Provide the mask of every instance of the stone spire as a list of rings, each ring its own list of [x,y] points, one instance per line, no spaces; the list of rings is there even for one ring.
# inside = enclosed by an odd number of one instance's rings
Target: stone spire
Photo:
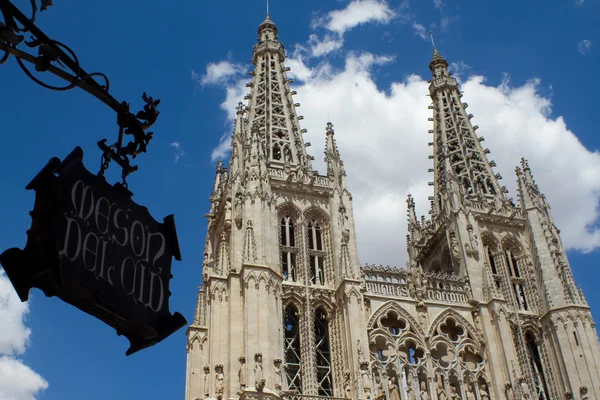
[[[247,110],[247,120],[240,123],[245,125],[244,134],[249,136],[254,126],[258,129],[261,143],[264,147],[267,165],[272,168],[286,168],[312,170],[310,162],[312,158],[307,155],[305,148],[310,144],[305,144],[301,134],[306,131],[301,129],[298,121],[302,118],[297,116],[295,108],[301,105],[294,102],[292,96],[296,93],[291,91],[289,84],[294,81],[287,78],[286,73],[290,69],[284,66],[285,52],[283,44],[278,41],[278,29],[268,15],[259,26],[258,31],[259,37],[258,42],[254,47],[252,61],[256,69],[249,74],[254,78],[247,85],[250,89],[250,93],[245,97],[249,102]]]
[[[345,178],[346,174],[334,136],[333,124],[328,121],[326,128],[326,137],[325,160],[328,178],[337,186],[342,188],[346,186]]]
[[[468,105],[460,101],[462,96],[457,82],[448,71],[448,63],[434,47],[433,54],[429,67],[432,73],[432,78],[429,88],[432,104],[428,107],[433,110],[433,117],[428,119],[434,123],[433,129],[429,131],[433,136],[433,141],[428,144],[433,147],[434,155],[430,157],[434,159],[434,186],[435,198],[433,213],[438,214],[444,206],[441,193],[446,189],[449,177],[454,177],[465,197],[484,197],[490,199],[499,198],[504,199],[505,188],[500,186],[498,181],[502,176],[493,172],[492,168],[496,163],[488,161],[486,154],[489,154],[489,149],[485,149],[480,145],[484,137],[477,137],[476,132],[479,126],[473,126],[470,121],[473,115],[466,112]]]

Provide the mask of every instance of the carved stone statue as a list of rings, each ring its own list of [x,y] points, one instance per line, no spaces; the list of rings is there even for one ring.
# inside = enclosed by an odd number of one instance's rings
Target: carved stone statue
[[[474,393],[474,389],[472,384],[469,384],[468,387],[466,394],[466,400],[476,400],[476,397]]]
[[[362,348],[360,339],[358,339],[357,342],[357,350],[358,358],[359,362],[361,362],[365,361],[364,354]]]
[[[523,400],[527,400],[531,398],[531,393],[528,385],[525,378],[523,376],[519,376],[519,382],[521,393],[522,398]]]
[[[482,400],[490,400],[490,396],[488,391],[487,389],[487,385],[484,383],[482,383],[479,390],[480,398]]]
[[[243,391],[246,387],[246,361],[245,357],[241,357],[238,359],[240,363],[240,368],[238,374],[240,389],[241,390]]]
[[[372,386],[370,375],[368,369],[368,364],[363,367],[362,365],[361,368],[361,376],[363,387],[364,393],[367,398],[370,398]]]
[[[255,386],[258,391],[260,391],[264,388],[265,384],[265,379],[263,379],[263,373],[262,354],[260,353],[256,353],[255,355],[254,378],[255,376]]]
[[[515,400],[514,392],[512,386],[513,385],[509,382],[506,382],[505,385],[505,390],[506,400]]]
[[[396,383],[396,378],[397,377],[393,376],[389,379],[388,387],[390,396],[390,400],[400,400],[400,395],[398,387]]]
[[[204,379],[204,389],[205,397],[208,397],[209,395],[208,377],[210,373],[210,368],[209,366],[205,366],[204,369],[204,374],[205,372]]]
[[[351,376],[350,372],[345,372],[344,377],[344,396],[347,400],[352,398],[351,387]]]
[[[420,399],[423,400],[430,400],[430,396],[427,390],[427,386],[425,381],[421,381],[420,386]]]
[[[275,361],[274,359],[275,375],[275,389],[278,390],[282,390],[282,372],[281,368],[282,364],[282,360],[280,359],[276,359]]]
[[[458,395],[456,386],[450,385],[450,394],[449,399],[452,400],[460,400],[460,396]]]
[[[452,257],[454,261],[458,263],[460,260],[460,252],[459,245],[454,232],[450,232],[450,248]]]
[[[407,379],[407,386],[406,390],[407,396],[407,400],[416,400],[416,396],[413,389],[413,383],[412,379],[410,380]]]
[[[242,198],[241,194],[238,193],[235,200],[234,211],[234,216],[235,222],[237,229],[241,229],[243,220],[242,219]]]
[[[215,376],[216,384],[216,395],[217,399],[221,399],[223,395],[224,385],[224,376],[222,366],[217,366],[217,371]]]
[[[446,391],[445,391],[443,382],[440,378],[438,381],[437,392],[437,396],[438,400],[447,400],[448,398]]]

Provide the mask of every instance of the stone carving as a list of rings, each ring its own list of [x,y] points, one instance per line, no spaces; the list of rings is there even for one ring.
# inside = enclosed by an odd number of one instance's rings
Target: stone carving
[[[430,396],[427,390],[427,385],[425,381],[421,381],[420,386],[420,399],[423,400],[430,400]]]
[[[469,241],[470,242],[465,245],[465,252],[467,256],[472,257],[476,259],[479,257],[479,245],[477,236],[474,231],[473,227],[470,223],[468,226],[467,224],[467,229],[469,236]]]
[[[235,224],[238,230],[241,229],[243,220],[242,217],[242,196],[239,192],[236,196],[234,208],[234,216]]]
[[[263,368],[262,353],[256,353],[255,356],[254,377],[255,379],[255,387],[257,391],[261,391],[265,388],[266,381],[263,377]]]
[[[393,376],[389,379],[388,388],[390,395],[390,400],[400,400],[400,395],[395,376]]]
[[[473,384],[469,384],[468,387],[466,394],[466,400],[476,400],[476,395],[475,397],[474,391]]]
[[[581,400],[588,400],[590,399],[588,395],[588,388],[585,386],[581,386],[580,389]]]
[[[352,397],[351,388],[351,376],[350,372],[346,371],[344,374],[344,398],[349,399],[353,398]]]
[[[529,387],[524,376],[518,376],[518,378],[521,394],[521,398],[524,400],[530,399],[531,397],[531,393],[529,389]]]
[[[370,398],[371,394],[372,387],[372,383],[369,371],[368,370],[368,362],[364,361],[366,362],[361,362],[361,372],[360,370],[363,389],[364,393],[367,398]]]
[[[360,339],[358,339],[357,342],[357,349],[358,359],[361,364],[365,361],[365,357],[363,352]]]
[[[452,400],[460,400],[460,396],[458,395],[456,386],[450,385],[450,394],[449,399]]]
[[[439,377],[438,375],[437,392],[437,396],[438,400],[447,400],[448,398],[446,391],[445,391],[443,382],[440,375]]]
[[[506,400],[515,400],[514,392],[512,386],[513,385],[509,382],[506,382],[505,385],[505,390]]]
[[[246,361],[245,357],[239,357],[240,367],[238,374],[238,377],[240,386],[240,390],[243,391],[246,387],[247,383],[246,378]]]
[[[407,380],[407,386],[406,390],[407,396],[407,400],[416,400],[416,396],[414,392],[412,378],[411,380]]]
[[[215,376],[215,391],[217,399],[221,400],[223,396],[224,386],[224,381],[223,366],[222,364],[218,364],[215,368],[216,373]]]
[[[210,368],[209,366],[205,366],[203,369],[205,374],[204,377],[204,389],[205,397],[207,397],[209,396],[209,392],[208,379],[210,372]]]
[[[450,249],[452,258],[455,263],[460,263],[460,250],[457,238],[455,232],[451,231],[449,234],[450,244]]]
[[[480,400],[490,400],[490,396],[488,391],[487,389],[487,385],[484,383],[482,383],[479,390],[480,398]]]
[[[276,359],[274,360],[275,374],[275,385],[274,385],[276,390],[281,391],[282,389],[282,360],[280,359]]]

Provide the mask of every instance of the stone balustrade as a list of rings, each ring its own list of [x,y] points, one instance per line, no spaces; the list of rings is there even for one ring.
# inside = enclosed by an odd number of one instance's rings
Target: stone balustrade
[[[364,284],[367,294],[404,298],[411,298],[408,286],[409,277],[407,271],[404,269],[386,266],[367,266],[362,268],[364,276]],[[425,300],[453,304],[468,304],[471,294],[463,279],[459,276],[442,273],[433,273],[429,272],[423,274],[426,281]]]

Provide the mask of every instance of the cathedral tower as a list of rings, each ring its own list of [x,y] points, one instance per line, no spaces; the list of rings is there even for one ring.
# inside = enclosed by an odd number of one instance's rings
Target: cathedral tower
[[[247,106],[239,102],[228,168],[218,162],[211,198],[200,288],[194,321],[188,329],[186,400],[215,399],[344,398],[358,400],[447,400],[582,399],[600,398],[600,347],[590,309],[573,276],[548,204],[534,180],[529,165],[524,159],[516,170],[519,206],[509,199],[482,137],[478,136],[456,80],[448,70],[448,63],[435,49],[430,63],[431,131],[433,172],[430,218],[417,217],[414,199],[408,195],[407,268],[367,264],[359,268],[351,193],[331,122],[325,127],[325,175],[313,170],[301,129],[286,68],[284,47],[278,38],[278,28],[268,16],[258,29],[258,42],[254,48]]]
[[[286,393],[341,397],[344,390],[360,393],[348,384],[357,378],[361,360],[367,365],[359,343],[368,344],[360,283],[351,195],[346,186],[345,170],[334,137],[333,125],[328,123],[325,131],[327,175],[319,175],[311,166],[312,157],[305,152],[310,143],[305,143],[296,110],[301,105],[294,102],[285,64],[285,50],[278,38],[278,28],[268,16],[258,29],[259,39],[254,49],[248,105],[239,103],[232,141],[232,151],[228,169],[218,162],[208,219],[208,232],[204,251],[203,282],[199,292],[196,318],[188,330],[188,358],[186,399],[279,397]]]

